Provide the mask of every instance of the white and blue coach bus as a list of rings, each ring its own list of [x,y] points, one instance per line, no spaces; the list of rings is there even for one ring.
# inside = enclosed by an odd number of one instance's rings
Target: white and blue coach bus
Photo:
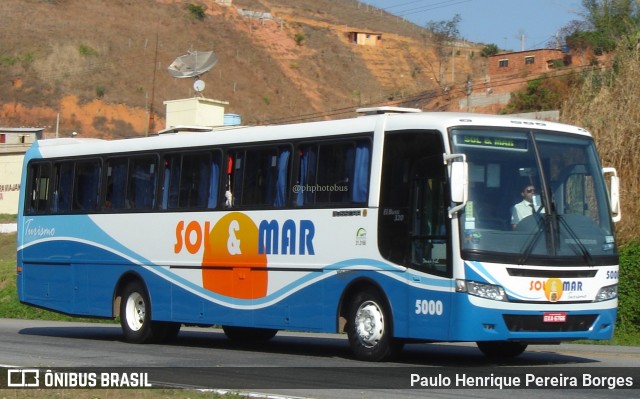
[[[20,302],[75,316],[120,319],[126,342],[158,342],[176,337],[182,324],[221,326],[230,339],[267,340],[281,330],[346,333],[355,357],[378,362],[398,352],[405,342],[471,341],[487,356],[517,356],[531,344],[583,339],[606,340],[613,336],[617,305],[618,261],[613,223],[620,218],[619,181],[614,169],[601,167],[592,135],[580,128],[556,123],[476,114],[428,113],[391,109],[368,109],[365,116],[344,120],[181,133],[166,133],[151,137],[111,141],[72,138],[37,141],[25,156],[17,238],[17,283]],[[514,207],[527,193],[532,194],[530,212],[515,223]]]

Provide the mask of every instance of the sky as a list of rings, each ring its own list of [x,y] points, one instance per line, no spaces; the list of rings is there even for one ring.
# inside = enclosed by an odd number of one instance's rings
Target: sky
[[[430,21],[449,21],[458,13],[461,18],[458,27],[461,38],[469,41],[487,44],[496,44],[500,49],[518,51],[545,48],[548,42],[554,39],[557,32],[571,21],[585,19],[580,15],[583,11],[581,0],[412,0],[359,0],[365,4],[369,4],[406,19],[423,27]]]

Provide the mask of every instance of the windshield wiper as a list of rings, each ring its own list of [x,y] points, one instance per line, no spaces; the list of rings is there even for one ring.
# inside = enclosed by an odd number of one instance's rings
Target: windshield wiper
[[[563,216],[558,214],[557,217],[563,227],[565,228],[569,235],[573,240],[575,242],[583,257],[589,266],[594,266],[593,257],[589,251],[579,238],[575,232],[564,218]]]
[[[556,228],[557,224],[555,216],[557,216],[556,210],[551,198],[551,189],[548,185],[543,161],[533,131],[529,131],[529,136],[536,161],[540,174],[540,180],[543,197],[543,202],[547,208],[545,212],[545,227],[548,233],[546,237],[547,250],[550,255],[555,255],[557,251],[558,237]]]
[[[540,237],[544,231],[544,218],[540,216],[539,210],[531,216],[536,219],[537,230],[533,237],[525,244],[527,244],[519,259],[517,263],[519,265],[524,265],[532,253],[534,248]]]

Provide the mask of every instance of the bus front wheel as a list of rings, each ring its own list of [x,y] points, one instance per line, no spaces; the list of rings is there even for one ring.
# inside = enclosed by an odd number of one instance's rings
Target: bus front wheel
[[[150,304],[148,294],[143,284],[138,281],[132,281],[127,284],[122,292],[120,307],[120,320],[125,340],[132,343],[146,343],[151,341],[153,337],[151,322]]]
[[[520,342],[500,341],[480,341],[476,343],[481,352],[486,356],[490,358],[502,358],[504,359],[517,357],[525,351],[528,345]]]
[[[394,340],[391,334],[391,323],[390,312],[388,311],[382,296],[373,290],[365,290],[358,293],[353,299],[350,306],[347,327],[346,329],[351,349],[357,358],[361,360],[372,361],[381,361],[389,358],[401,350],[403,344],[398,340]]]

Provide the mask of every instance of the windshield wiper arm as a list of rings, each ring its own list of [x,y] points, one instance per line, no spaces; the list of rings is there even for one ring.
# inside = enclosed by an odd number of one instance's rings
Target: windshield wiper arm
[[[568,223],[563,217],[562,215],[557,214],[557,217],[561,224],[567,231],[569,235],[573,240],[575,242],[583,257],[586,261],[589,266],[593,266],[594,264],[593,258],[591,254]]]
[[[537,226],[537,230],[533,237],[528,241],[524,251],[522,251],[522,256],[518,260],[518,265],[524,265],[530,256],[533,251],[533,249],[538,241],[541,235],[544,231],[544,227],[545,223],[544,222],[543,217],[541,217],[539,213],[534,213],[533,218],[534,216],[536,221]]]

